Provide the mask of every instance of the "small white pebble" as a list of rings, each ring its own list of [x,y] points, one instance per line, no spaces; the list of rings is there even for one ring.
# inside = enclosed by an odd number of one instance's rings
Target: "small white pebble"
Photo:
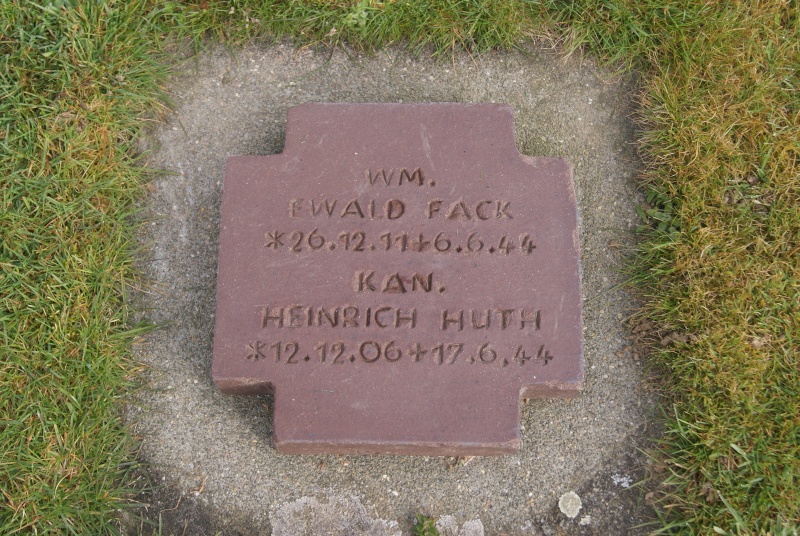
[[[565,493],[559,498],[558,505],[561,512],[569,518],[574,519],[578,514],[582,507],[582,503],[580,498],[574,491],[570,491]]]
[[[633,484],[633,480],[629,475],[612,474],[612,481],[617,485],[627,489]]]

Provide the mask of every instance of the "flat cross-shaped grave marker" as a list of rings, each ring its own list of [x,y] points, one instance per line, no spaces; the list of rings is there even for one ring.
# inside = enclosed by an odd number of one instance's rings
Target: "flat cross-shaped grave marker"
[[[513,111],[508,105],[427,104],[306,104],[289,109],[284,153],[278,155],[230,157],[226,164],[222,205],[212,377],[223,392],[238,394],[275,393],[274,442],[280,453],[475,455],[512,453],[519,448],[519,408],[520,398],[573,396],[581,387],[583,367],[577,212],[569,165],[559,158],[531,158],[518,154],[514,141]]]

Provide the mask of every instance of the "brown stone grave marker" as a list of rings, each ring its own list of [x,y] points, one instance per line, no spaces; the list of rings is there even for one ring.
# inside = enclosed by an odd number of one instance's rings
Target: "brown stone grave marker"
[[[281,155],[229,157],[226,165],[222,205],[212,379],[221,391],[236,394],[275,393],[274,442],[279,453],[463,455],[507,454],[519,449],[519,408],[520,398],[573,396],[581,387],[583,368],[577,213],[569,166],[563,159],[522,157],[515,148],[513,110],[505,105],[439,103],[427,104],[311,104],[289,109],[285,148]]]

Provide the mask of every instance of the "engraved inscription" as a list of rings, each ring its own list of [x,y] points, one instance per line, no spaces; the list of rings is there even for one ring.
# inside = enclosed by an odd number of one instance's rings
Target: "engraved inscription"
[[[337,199],[322,199],[318,200],[312,199],[294,198],[289,201],[289,214],[291,218],[336,218],[345,220],[362,219],[381,220],[379,219],[396,220],[403,216],[406,210],[406,203],[399,199],[390,199],[384,202],[373,199],[361,199],[355,198],[347,200]]]
[[[261,329],[321,328],[326,329],[364,328],[383,329],[416,329],[420,321],[442,332],[517,330],[528,336],[541,331],[542,315],[539,309],[489,307],[484,309],[442,309],[438,314],[424,318],[415,308],[402,308],[389,305],[362,306],[356,305],[325,306],[297,305],[265,306],[261,309]],[[532,255],[536,247],[531,233],[488,233],[475,230],[464,234],[445,229],[434,233],[392,229],[376,234],[359,229],[338,230],[323,226],[265,231],[265,248],[271,252],[287,251],[291,253],[340,251],[357,254],[414,252],[431,254],[480,255]],[[397,220],[412,211],[428,220],[442,220],[456,223],[509,222],[513,219],[511,201],[499,199],[465,200],[428,199],[423,205],[415,205],[395,197],[386,200],[359,197],[348,199],[298,197],[289,200],[289,216],[298,219],[318,218],[346,220]],[[402,351],[395,341],[384,343],[369,339],[351,350],[342,342],[321,342],[300,361],[308,362],[312,354],[317,355],[320,363],[341,364],[358,361],[367,363],[398,362],[404,355],[414,362],[421,362],[427,357],[440,365],[451,365],[458,362],[483,364],[538,361],[545,365],[553,358],[543,344],[534,349],[519,345],[499,359],[495,344],[485,343],[472,352],[465,352],[464,343],[450,342],[426,347],[417,342]],[[446,289],[434,272],[392,272],[377,274],[375,269],[364,268],[353,273],[352,287],[355,294],[400,295],[411,293],[444,293]],[[436,182],[427,179],[422,168],[366,168],[364,177],[368,185],[385,188],[409,185],[434,186]],[[269,346],[277,362],[299,364],[299,342],[276,342]],[[265,358],[266,344],[256,340],[247,346],[247,360],[256,361]]]
[[[466,328],[474,330],[496,328],[502,330],[510,328],[522,330],[532,330],[539,331],[541,327],[541,310],[516,309],[499,309],[473,310],[442,310],[441,317],[440,330],[445,331],[450,330],[461,331]]]
[[[474,200],[433,198],[420,203],[406,201],[399,196],[387,199],[360,197],[347,199],[327,197],[290,199],[288,205],[290,218],[351,221],[364,220],[398,220],[409,214],[440,223],[442,230],[417,232],[392,228],[380,233],[359,229],[334,229],[330,225],[266,230],[264,244],[267,251],[296,253],[341,251],[350,254],[369,254],[424,253],[430,255],[520,255],[534,259],[535,244],[530,232],[487,232],[476,229],[461,233],[445,226],[486,222],[513,226],[512,201],[492,198]],[[301,328],[344,329],[353,328],[413,330],[419,325],[442,332],[489,331],[515,330],[527,338],[541,331],[542,315],[539,309],[489,307],[482,309],[445,309],[423,315],[414,308],[402,308],[390,305],[342,305],[333,307],[294,304],[262,307],[260,327],[267,330]],[[485,342],[473,351],[465,351],[464,343],[450,342],[425,347],[419,341],[402,350],[397,341],[383,342],[368,340],[348,349],[342,341],[321,342],[301,360],[307,362],[312,354],[317,355],[320,363],[396,363],[404,356],[416,363],[427,358],[440,365],[452,365],[458,362],[483,364],[538,361],[545,365],[553,358],[542,343],[537,349],[518,345],[499,358],[495,344]],[[396,271],[382,272],[364,266],[352,275],[352,288],[356,295],[444,294],[446,288],[434,271],[410,272]],[[364,179],[369,187],[394,188],[413,186],[435,185],[420,168],[371,168],[364,170]],[[272,344],[276,362],[297,364],[298,342]],[[248,359],[255,361],[264,357],[264,349],[257,340],[254,347],[249,349]]]
[[[355,273],[353,286],[356,292],[376,292],[392,294],[403,294],[407,292],[422,292],[429,293],[435,288],[444,293],[445,287],[439,284],[434,285],[433,272],[427,273],[416,273],[409,275],[402,275],[397,272],[391,274],[385,275],[379,285],[374,280],[375,272],[370,270],[360,270]]]
[[[412,170],[405,168],[396,169],[394,168],[388,170],[381,168],[375,171],[368,169],[364,171],[364,175],[369,185],[385,186],[387,187],[396,185],[401,186],[404,184],[413,184],[418,186],[422,186],[427,183],[431,186],[435,186],[434,180],[426,181],[421,168],[416,168]]]
[[[326,307],[299,305],[282,306],[274,307],[266,305],[261,308],[261,317],[260,328],[265,329],[296,328],[307,327],[330,328],[349,328],[368,327],[405,329],[413,329],[417,327],[417,309],[387,306],[361,307],[349,305],[343,306]]]
[[[445,342],[426,347],[417,341],[406,346],[396,340],[384,341],[367,339],[353,344],[340,341],[321,341],[309,346],[301,341],[283,341],[269,342],[257,340],[247,347],[259,347],[258,358],[250,358],[248,353],[248,359],[255,362],[271,356],[276,364],[292,365],[311,362],[315,363],[336,365],[350,363],[395,363],[405,359],[414,363],[433,365],[468,365],[479,364],[505,367],[512,364],[523,366],[530,362],[545,366],[555,358],[543,344],[527,346],[523,345],[506,346],[500,343],[487,342],[476,346],[470,346],[462,342],[454,341]]]
[[[465,236],[444,231],[433,234],[387,231],[374,236],[362,231],[344,231],[334,235],[315,227],[308,230],[281,231],[277,230],[265,232],[265,248],[274,251],[285,250],[295,253],[310,251],[332,251],[338,248],[345,251],[358,253],[371,252],[425,252],[439,254],[445,253],[466,255],[484,253],[509,255],[513,253],[530,256],[536,248],[530,233],[523,233],[516,236],[505,234],[493,236],[485,236],[475,231]]]
[[[494,200],[483,200],[473,204],[467,203],[462,199],[450,203],[446,211],[442,212],[444,201],[440,199],[429,200],[427,207],[427,218],[431,219],[438,215],[444,214],[444,217],[449,220],[461,220],[468,221],[479,220],[484,221],[494,219],[513,219],[510,210],[510,201]]]

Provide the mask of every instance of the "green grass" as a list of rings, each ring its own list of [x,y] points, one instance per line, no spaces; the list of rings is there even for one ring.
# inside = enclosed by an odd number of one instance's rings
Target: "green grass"
[[[615,66],[641,71],[642,151],[648,166],[642,185],[652,192],[646,213],[654,225],[645,230],[631,273],[646,302],[643,315],[654,321],[661,333],[687,334],[662,347],[655,336],[651,360],[666,371],[667,429],[655,454],[653,486],[664,533],[787,534],[800,523],[800,105],[800,7],[795,0],[742,3],[635,0],[522,1],[518,0],[339,1],[222,1],[40,2],[0,0],[0,401],[0,533],[97,534],[114,531],[116,510],[130,507],[134,445],[119,413],[135,383],[138,366],[131,360],[130,343],[141,329],[128,325],[127,291],[136,281],[132,217],[148,172],[137,167],[134,146],[140,130],[158,111],[167,60],[163,49],[180,40],[209,38],[234,44],[289,35],[299,42],[372,48],[398,42],[442,54],[459,47],[477,51],[514,45],[535,35],[560,42],[569,50],[585,48]]]
[[[800,524],[800,162],[800,6],[795,2],[764,2],[738,5],[689,3],[615,2],[615,8],[587,1],[555,14],[561,29],[574,37],[573,45],[584,45],[606,57],[622,59],[646,69],[642,96],[643,154],[650,165],[644,180],[667,201],[654,209],[668,207],[670,226],[646,233],[637,256],[634,279],[647,297],[645,314],[666,332],[691,336],[669,346],[654,345],[652,359],[669,371],[670,416],[655,467],[665,472],[664,483],[657,492],[665,532],[752,534],[788,534]]]
[[[641,249],[642,282],[650,295],[649,313],[660,325],[696,336],[693,343],[657,351],[656,358],[671,370],[675,417],[664,440],[663,461],[671,473],[666,501],[680,512],[676,519],[737,533],[768,531],[779,534],[779,527],[800,522],[800,194],[800,98],[798,8],[792,11],[768,6],[733,6],[718,10],[697,32],[680,36],[662,53],[661,74],[648,80],[644,102],[649,127],[643,144],[653,164],[649,177],[677,202],[681,231],[672,236],[653,236]]]
[[[112,10],[89,5],[73,9],[4,2],[0,5],[0,260],[0,494],[0,533],[101,534],[119,508],[131,503],[124,475],[131,465],[133,444],[120,419],[121,403],[131,387],[137,366],[131,362],[128,347],[137,330],[127,325],[126,295],[135,276],[131,269],[133,242],[130,216],[144,176],[130,157],[143,117],[157,105],[158,85],[164,69],[155,61],[152,45],[143,44],[137,34],[152,23],[141,17],[143,2],[122,3]]]

